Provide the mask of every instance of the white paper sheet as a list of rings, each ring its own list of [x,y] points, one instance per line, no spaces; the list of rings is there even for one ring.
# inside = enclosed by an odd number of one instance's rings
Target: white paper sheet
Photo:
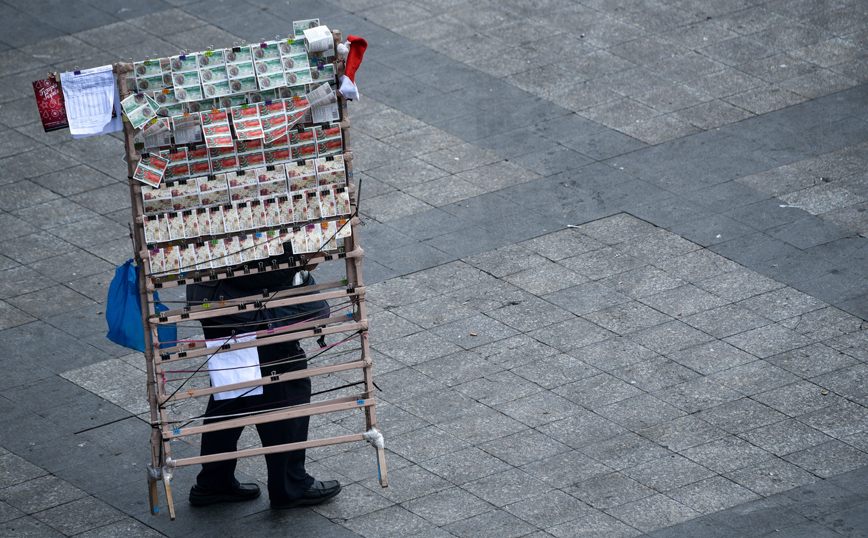
[[[99,134],[105,134],[121,130],[122,124],[120,105],[115,79],[111,65],[81,71],[61,73],[61,85],[64,95],[65,105],[71,133],[77,138]],[[116,118],[110,117],[114,108],[117,112]]]
[[[330,31],[327,26],[322,25],[304,30],[304,39],[306,50],[309,52],[323,52],[329,49],[330,46],[333,46],[333,39]]]
[[[218,387],[230,384],[261,379],[257,348],[253,347],[244,349],[229,351],[216,354],[209,360],[208,366],[212,387]],[[247,388],[213,394],[215,400],[231,399],[243,396],[263,395],[263,389],[261,385],[253,389]],[[248,333],[232,338],[228,342],[224,339],[208,342],[208,347],[222,346],[225,342],[231,344],[249,341],[256,338],[255,333]]]

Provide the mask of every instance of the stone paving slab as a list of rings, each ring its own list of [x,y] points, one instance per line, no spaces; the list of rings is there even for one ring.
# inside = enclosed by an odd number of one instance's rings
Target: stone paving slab
[[[241,2],[256,17],[236,18],[238,6],[154,0],[41,5],[2,0],[0,11],[9,28],[0,41],[0,309],[0,423],[0,520],[4,535],[150,536],[213,535],[215,529],[258,536],[292,527],[303,535],[426,536],[856,536],[864,528],[868,439],[865,251],[865,156],[868,127],[864,119],[868,14],[860,2],[652,0],[637,2],[484,2],[470,8],[459,2]],[[357,172],[363,179],[362,218],[380,416],[392,486],[377,486],[375,460],[365,447],[345,445],[309,451],[309,471],[345,483],[345,493],[317,509],[271,514],[264,500],[223,510],[192,510],[183,500],[194,470],[176,472],[177,521],[147,515],[143,471],[147,458],[143,358],[105,341],[102,311],[113,268],[129,258],[128,209],[121,141],[116,135],[69,142],[63,133],[41,133],[28,84],[49,70],[96,65],[137,54],[128,37],[157,56],[278,34],[293,20],[312,16],[371,43],[357,78],[364,98],[350,107]],[[312,420],[312,436],[343,435],[361,427],[359,417],[341,414]],[[263,461],[254,457],[238,464],[244,479],[266,481]],[[356,379],[333,375],[316,381],[327,389]],[[177,444],[175,454],[196,454],[195,439]],[[88,464],[96,461],[116,479],[110,484]],[[241,444],[256,447],[257,436],[249,430]]]

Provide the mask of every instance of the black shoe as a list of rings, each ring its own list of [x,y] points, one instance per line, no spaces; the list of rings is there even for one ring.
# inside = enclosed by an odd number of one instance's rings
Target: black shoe
[[[290,508],[298,506],[310,506],[322,503],[336,496],[342,489],[340,483],[334,480],[323,482],[316,480],[312,486],[307,490],[303,496],[298,499],[283,504],[271,503],[271,509],[281,509]]]
[[[261,492],[259,486],[253,483],[243,483],[237,488],[227,492],[218,492],[206,489],[196,484],[191,489],[189,497],[189,502],[194,506],[204,506],[224,502],[238,502],[254,500],[259,497]]]

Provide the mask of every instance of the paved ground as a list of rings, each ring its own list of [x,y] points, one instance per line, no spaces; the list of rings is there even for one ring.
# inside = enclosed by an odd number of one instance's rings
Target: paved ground
[[[5,536],[169,536],[230,535],[359,536],[868,537],[868,285],[864,269],[868,252],[868,122],[868,6],[857,0],[556,0],[491,2],[346,0],[328,3],[247,1],[45,2],[0,0],[0,56],[0,531]],[[350,105],[353,143],[363,188],[365,279],[369,285],[375,368],[392,485],[379,489],[371,447],[347,446],[309,451],[311,473],[344,481],[345,492],[317,509],[272,514],[266,500],[217,510],[191,510],[183,500],[195,470],[177,472],[178,521],[148,516],[144,468],[148,459],[142,358],[106,341],[102,311],[113,269],[130,257],[128,198],[120,139],[113,136],[71,141],[66,133],[42,134],[28,84],[48,71],[80,67],[285,34],[290,20],[312,16],[371,43],[357,78],[364,100]],[[313,436],[359,430],[357,415],[314,421]],[[254,458],[239,465],[247,477],[264,481],[264,464]]]

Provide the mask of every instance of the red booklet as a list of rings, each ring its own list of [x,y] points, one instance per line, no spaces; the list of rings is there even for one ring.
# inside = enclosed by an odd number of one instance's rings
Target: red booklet
[[[49,78],[40,80],[34,81],[33,86],[42,123],[46,132],[68,127],[68,123],[61,90],[55,79]]]

